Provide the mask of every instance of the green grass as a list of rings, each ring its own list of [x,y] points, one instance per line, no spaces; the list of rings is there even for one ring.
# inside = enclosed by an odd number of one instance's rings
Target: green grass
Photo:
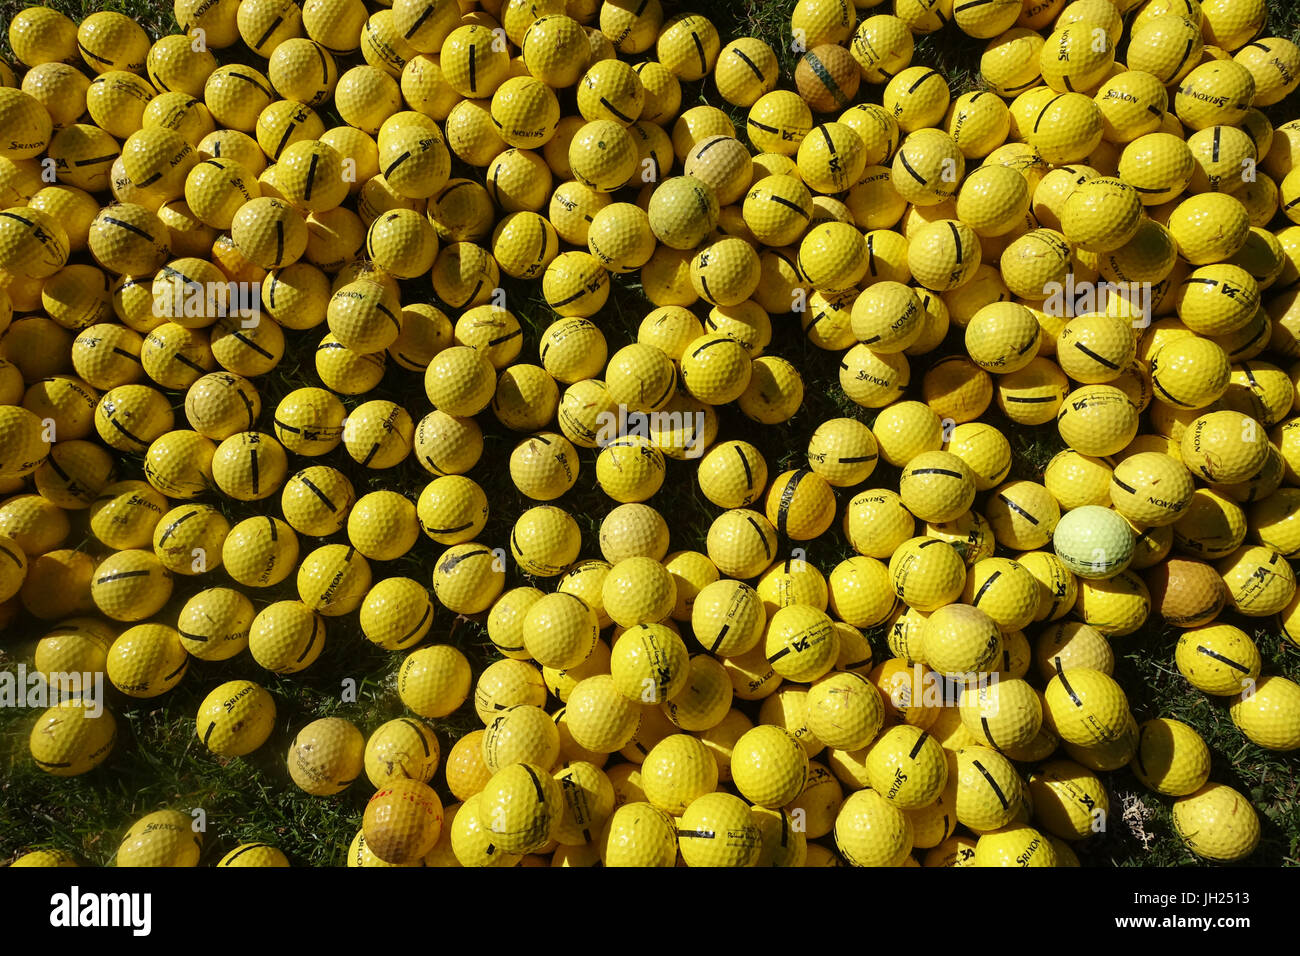
[[[294,733],[312,719],[332,714],[352,720],[366,733],[404,711],[393,686],[402,655],[380,651],[363,640],[354,614],[330,620],[325,652],[303,674],[278,678],[260,669],[246,653],[221,665],[195,661],[179,687],[160,698],[138,702],[111,691],[109,705],[120,725],[118,747],[103,767],[81,777],[62,781],[39,772],[28,757],[26,740],[35,715],[29,711],[0,711],[0,861],[37,846],[62,847],[90,864],[109,864],[128,825],[144,814],[163,807],[203,808],[209,821],[202,862],[211,863],[242,841],[275,843],[300,865],[340,865],[371,790],[363,780],[336,798],[312,798],[291,785],[283,759]],[[1228,719],[1225,705],[1190,688],[1171,665],[1175,633],[1155,622],[1131,636],[1115,639],[1116,669],[1138,719],[1167,715],[1187,721],[1203,733],[1214,754],[1212,778],[1240,788],[1261,812],[1265,835],[1251,864],[1300,864],[1300,790],[1294,757],[1272,754],[1248,744]],[[805,376],[806,399],[798,414],[781,426],[757,427],[729,406],[719,410],[722,437],[749,439],[763,451],[772,474],[801,465],[807,436],[820,420],[848,414],[872,423],[875,414],[852,405],[838,388],[837,356],[810,346],[794,315],[774,316],[771,352],[792,360]],[[1099,865],[1191,864],[1197,862],[1171,831],[1168,800],[1152,795],[1125,770],[1103,776],[1113,799],[1109,830],[1076,847],[1084,863]],[[225,760],[209,754],[194,734],[194,713],[205,694],[219,682],[239,677],[259,681],[274,695],[279,713],[271,740],[249,757]],[[484,414],[485,453],[471,474],[486,489],[493,511],[480,539],[494,546],[505,544],[514,518],[531,504],[510,482],[502,464],[519,438]],[[690,462],[669,461],[665,488],[651,501],[669,517],[673,549],[703,549],[705,531],[718,510],[700,496]],[[778,50],[787,73],[794,62],[787,29],[793,0],[747,4],[732,2],[711,11],[725,36],[757,34]],[[956,93],[977,87],[978,47],[950,29],[918,41],[915,62],[938,65]],[[265,431],[280,396],[301,384],[315,384],[310,351],[325,329],[288,333],[288,353],[280,366],[259,381]],[[559,502],[580,521],[586,556],[597,556],[599,520],[611,504],[594,484],[594,452],[584,452],[578,485]],[[993,412],[985,417],[1007,432],[1016,454],[1015,475],[1034,479],[1061,445],[1053,427],[1016,428]],[[620,280],[600,320],[612,351],[633,340],[641,318],[650,307],[634,280]],[[440,608],[427,642],[451,643],[466,653],[477,671],[495,656],[481,619],[467,620]],[[358,492],[395,487],[414,498],[430,477],[412,461],[385,472],[367,472],[340,453],[326,460],[348,473]],[[506,281],[508,304],[524,324],[526,345],[519,360],[536,362],[537,337],[551,319],[535,285]],[[1258,636],[1268,672],[1300,677],[1300,651],[1280,638],[1272,621],[1239,622]],[[95,9],[120,9],[156,33],[175,28],[167,10],[129,0],[91,5],[60,0],[52,5],[78,18]],[[420,375],[390,367],[379,389],[363,398],[387,397],[408,405],[416,419],[428,409]],[[372,564],[376,576],[407,575],[426,583],[440,549],[422,537],[411,553],[394,562]],[[0,639],[0,667],[28,663],[44,624],[24,620]],[[826,572],[851,552],[837,524],[807,548],[807,559]],[[445,720],[432,721],[445,754],[455,739],[479,724],[470,704]],[[182,578],[160,620],[173,620],[183,601],[201,587],[229,583],[222,570],[198,580]],[[1300,29],[1300,7],[1276,5],[1278,34],[1294,37]],[[279,508],[274,501],[246,506],[213,496],[233,520]],[[291,580],[284,585],[251,595],[259,606],[295,596]],[[683,104],[718,101],[707,83],[684,88]],[[75,515],[70,543],[95,551],[82,514]],[[403,301],[430,301],[428,281],[406,282]],[[881,466],[867,484],[896,486],[897,470]],[[121,478],[142,477],[139,456],[124,457]],[[342,683],[350,677],[359,685],[355,704],[341,701]],[[1121,805],[1135,801],[1141,826],[1121,821]],[[1275,120],[1295,114],[1295,98],[1270,111]],[[881,633],[870,634],[878,660],[889,654]],[[912,361],[914,392],[929,358]],[[959,331],[953,333],[939,354],[961,350]],[[879,101],[880,88],[864,86],[860,96]],[[527,583],[512,566],[506,587]],[[8,19],[22,5],[5,1],[0,10]],[[434,781],[445,801],[450,799],[441,772]],[[459,168],[457,174],[481,178],[480,172]],[[841,505],[859,488],[837,494]],[[304,539],[304,552],[322,542]],[[756,717],[756,705],[739,707]]]

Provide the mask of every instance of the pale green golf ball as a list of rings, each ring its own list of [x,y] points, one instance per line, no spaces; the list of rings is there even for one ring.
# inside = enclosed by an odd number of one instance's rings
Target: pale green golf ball
[[[1126,520],[1116,512],[1101,506],[1085,505],[1068,511],[1061,518],[1054,531],[1053,542],[1056,553],[1072,572],[1080,577],[1090,579],[1103,579],[1112,577],[1127,568],[1133,557],[1135,535]]]

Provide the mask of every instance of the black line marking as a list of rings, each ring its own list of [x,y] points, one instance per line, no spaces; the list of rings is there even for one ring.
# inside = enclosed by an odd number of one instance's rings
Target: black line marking
[[[297,124],[291,117],[274,152],[274,157],[278,159],[281,153],[287,145],[290,137]]]
[[[1036,119],[1032,131],[1037,132],[1044,116],[1049,108],[1066,94],[1061,93],[1056,95],[1043,106]]]
[[[1186,45],[1184,52],[1174,70],[1170,75],[1168,82],[1172,82],[1174,77],[1180,72],[1183,66],[1187,61],[1191,54],[1193,47],[1194,39],[1189,38]]]
[[[77,45],[80,51],[86,56],[98,62],[111,67],[115,66],[114,61],[100,56],[92,52],[88,49],[78,40]]]
[[[741,446],[733,446],[740,460],[745,474],[746,482],[746,488],[752,490],[754,487],[754,475],[748,458]]]
[[[608,111],[626,124],[630,125],[634,122],[633,118],[629,117],[624,113],[613,106],[606,97],[602,96],[599,101]]]
[[[405,34],[404,37],[408,40],[423,26],[425,22],[433,13],[433,3],[428,3],[415,22]]]
[[[1058,656],[1057,661],[1057,675],[1060,680],[1063,687],[1076,707],[1083,707],[1083,702],[1065,676],[1065,671]]]
[[[1197,653],[1207,656],[1243,673],[1250,673],[1250,668],[1224,655],[1218,653],[1202,645],[1198,645],[1196,649]]]
[[[937,474],[952,477],[960,480],[965,477],[959,472],[950,469],[940,468],[922,468],[911,471],[910,475],[915,476],[929,474]]]
[[[1009,808],[1009,803],[1004,793],[999,785],[988,770],[983,765],[979,760],[974,760],[973,765],[985,778],[995,793],[1004,810]]]
[[[167,540],[176,530],[180,525],[189,520],[204,513],[201,509],[195,508],[182,516],[168,526],[158,540],[158,545],[163,545]]]
[[[792,475],[783,488],[778,505],[777,524],[777,529],[780,534],[787,535],[788,519],[788,513],[798,486],[806,475],[810,473],[807,469],[799,469]]]
[[[79,160],[74,161],[73,165],[76,167],[81,167],[108,162],[113,162],[118,158],[118,154],[110,154],[106,155]]]
[[[1158,391],[1171,403],[1184,408],[1191,408],[1190,404],[1176,398],[1161,385],[1157,377],[1153,373],[1152,380],[1152,386]]]
[[[227,867],[231,866],[234,860],[246,853],[256,849],[276,849],[265,843],[253,843],[237,849],[223,861],[223,865]]]
[[[276,94],[272,91],[268,89],[254,77],[237,72],[232,71],[226,75],[245,81],[255,87],[265,95],[269,101],[277,98]],[[197,104],[197,100],[193,102]]]
[[[809,213],[799,205],[784,197],[773,194],[767,197],[772,201],[784,206],[796,212],[802,219],[809,219]]]
[[[1000,493],[997,497],[1006,504],[1009,508],[1023,517],[1035,525],[1039,525],[1039,520],[1018,504],[1014,502],[1004,494]]]
[[[922,185],[927,185],[927,180],[920,175],[912,166],[908,161],[905,153],[900,150],[897,156],[898,161],[902,164],[905,170],[914,178],[916,182]]]
[[[923,83],[931,77],[939,75],[937,71],[932,69],[925,73],[917,79],[907,91],[908,94],[913,94],[920,86]]]
[[[303,651],[295,661],[301,662],[306,658],[316,642],[317,632],[321,625],[321,618],[313,612],[313,625],[311,634],[308,642]]]
[[[772,558],[772,547],[767,542],[767,534],[757,522],[747,514],[744,519],[749,522],[758,535],[759,540],[763,542],[763,555],[770,561]]]
[[[96,579],[95,584],[101,584],[108,583],[119,580],[147,576],[151,574],[151,569],[142,569],[139,570],[119,572],[103,576]]]
[[[259,50],[264,46],[276,29],[278,29],[284,19],[278,14],[263,34],[259,37],[254,45],[254,50]]]
[[[153,243],[153,236],[146,231],[132,224],[111,216],[101,216],[100,221],[104,223],[115,225],[139,236]],[[7,213],[0,213],[0,215],[10,215]]]
[[[299,474],[298,480],[304,485],[332,512],[336,512],[337,508],[328,495],[309,479]]]
[[[453,534],[467,529],[473,527],[473,522],[467,522],[458,526],[446,528],[433,528],[425,527],[426,532],[432,534]],[[516,543],[516,551],[518,547]]]
[[[929,736],[927,732],[923,730],[909,753],[909,758],[915,760],[919,754],[925,742]]]
[[[529,777],[533,785],[538,802],[543,804],[546,802],[545,793],[540,783],[538,776],[531,766],[525,763],[521,765]]]
[[[163,679],[165,681],[170,681],[183,673],[188,666],[189,656],[186,655],[178,667],[171,672],[165,675]]]
[[[992,584],[1001,576],[1002,571],[994,571],[982,585],[974,595],[972,601],[972,605],[978,607],[981,598]]]
[[[269,360],[274,360],[274,355],[269,351],[251,340],[240,331],[233,331],[230,335],[243,344]],[[239,395],[244,398],[247,404],[247,399],[240,390]]]
[[[747,56],[742,50],[736,48],[731,51],[734,55],[741,59],[760,81],[765,82],[766,78],[762,72],[752,59]],[[643,4],[649,0],[643,0]]]
[[[1080,342],[1076,341],[1074,347],[1088,356],[1101,365],[1112,370],[1119,370],[1119,365],[1104,357]]]
[[[730,624],[726,622],[720,630],[713,644],[710,648],[711,652],[716,653],[723,641],[730,628]]]
[[[308,168],[304,193],[304,200],[308,202],[311,198],[320,155],[319,153],[313,152],[310,159]]]
[[[408,718],[400,718],[400,722],[408,725],[415,729],[423,747],[425,757],[431,756],[431,752],[427,740],[427,736],[424,727],[413,720]]]

